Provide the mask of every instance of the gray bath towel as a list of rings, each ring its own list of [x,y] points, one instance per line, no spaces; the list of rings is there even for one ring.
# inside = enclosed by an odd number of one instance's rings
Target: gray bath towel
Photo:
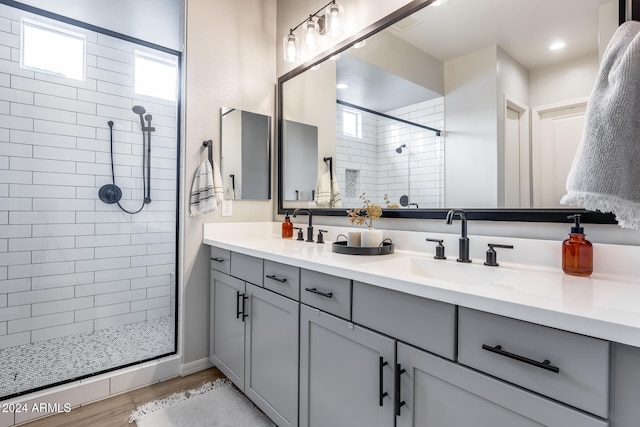
[[[580,207],[587,209],[614,213],[620,226],[626,228],[640,229],[640,22],[631,21],[623,24],[617,30],[605,51],[595,85],[589,99],[586,112],[584,132],[565,185],[568,193],[560,199],[562,204]]]

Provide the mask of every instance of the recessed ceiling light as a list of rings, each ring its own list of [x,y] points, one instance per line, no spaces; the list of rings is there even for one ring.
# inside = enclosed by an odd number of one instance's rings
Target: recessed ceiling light
[[[339,52],[338,54],[331,56],[329,59],[334,61],[339,59],[341,55]]]
[[[429,5],[435,7],[444,5],[449,0],[437,0],[432,3]]]
[[[359,42],[354,44],[352,47],[355,49],[358,49],[364,47],[366,44],[366,40],[363,40]]]
[[[320,65],[319,64],[312,66],[310,69],[310,70],[315,71],[320,69]]]
[[[561,41],[559,41],[551,44],[549,48],[551,50],[557,50],[561,49],[565,47],[566,43]]]
[[[345,83],[338,83],[336,86],[337,89],[345,89],[349,87],[349,85]]]

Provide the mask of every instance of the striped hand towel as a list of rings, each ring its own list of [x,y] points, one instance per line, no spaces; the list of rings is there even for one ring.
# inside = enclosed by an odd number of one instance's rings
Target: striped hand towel
[[[215,163],[213,169],[208,161],[204,161],[199,167],[194,177],[190,198],[190,216],[195,216],[209,212],[217,209],[217,202],[223,199],[222,181],[219,169]]]

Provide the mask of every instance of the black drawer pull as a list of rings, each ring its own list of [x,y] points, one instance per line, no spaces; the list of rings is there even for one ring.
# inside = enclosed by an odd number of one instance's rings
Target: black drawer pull
[[[401,407],[407,403],[401,400],[401,391],[400,389],[401,375],[407,371],[401,368],[400,364],[396,363],[395,376],[395,391],[394,395],[395,399],[395,415],[400,417],[401,413]]]
[[[275,275],[266,275],[266,277],[272,280],[277,281],[281,283],[283,283],[287,282],[287,279],[285,278],[278,277]]]
[[[388,396],[388,393],[383,391],[384,386],[383,381],[383,367],[389,365],[387,364],[389,363],[384,361],[382,356],[380,356],[379,359],[379,406],[383,407],[383,398]]]
[[[222,258],[217,257],[215,258],[211,258],[212,260],[220,263],[226,261]]]
[[[320,291],[316,288],[305,288],[305,292],[306,291],[328,298],[332,298],[333,297],[333,293],[331,292],[324,292]]]
[[[506,357],[543,369],[556,373],[559,373],[559,367],[553,366],[549,360],[544,360],[543,362],[539,362],[513,353],[508,352],[502,349],[501,345],[497,345],[493,347],[483,344],[482,347],[483,349]]]

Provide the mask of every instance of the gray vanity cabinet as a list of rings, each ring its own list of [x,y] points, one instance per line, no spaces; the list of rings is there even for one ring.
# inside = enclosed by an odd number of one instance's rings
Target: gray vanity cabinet
[[[298,423],[298,390],[299,302],[216,270],[226,268],[223,262],[212,262],[210,298],[210,360],[241,390],[280,427],[296,427]],[[253,278],[262,282],[262,277],[257,277],[257,272],[262,272],[261,266],[256,263],[256,258],[239,256],[231,252],[231,272],[245,275],[250,274]],[[283,274],[275,270],[279,277]]]
[[[393,368],[395,364],[395,341],[389,338],[305,305],[300,307],[300,426],[309,427],[345,426],[354,427],[390,427],[394,426],[393,397]]]
[[[298,425],[298,328],[299,306],[298,302],[281,296],[263,288],[247,283],[245,287],[247,291],[245,329],[245,370],[244,393],[280,427],[292,427]]]
[[[559,427],[577,426],[584,427],[604,427],[609,425],[607,421],[596,418],[528,392],[522,389],[451,362],[405,344],[398,341],[397,350],[398,367],[404,372],[400,375],[399,400],[404,403],[400,408],[400,414],[396,419],[396,427],[433,426],[516,427],[531,427],[536,426]]]
[[[245,364],[244,359],[245,331],[245,319],[243,315],[243,308],[246,304],[245,295],[245,282],[215,270],[211,270],[210,305],[210,360],[237,386],[244,391]]]

